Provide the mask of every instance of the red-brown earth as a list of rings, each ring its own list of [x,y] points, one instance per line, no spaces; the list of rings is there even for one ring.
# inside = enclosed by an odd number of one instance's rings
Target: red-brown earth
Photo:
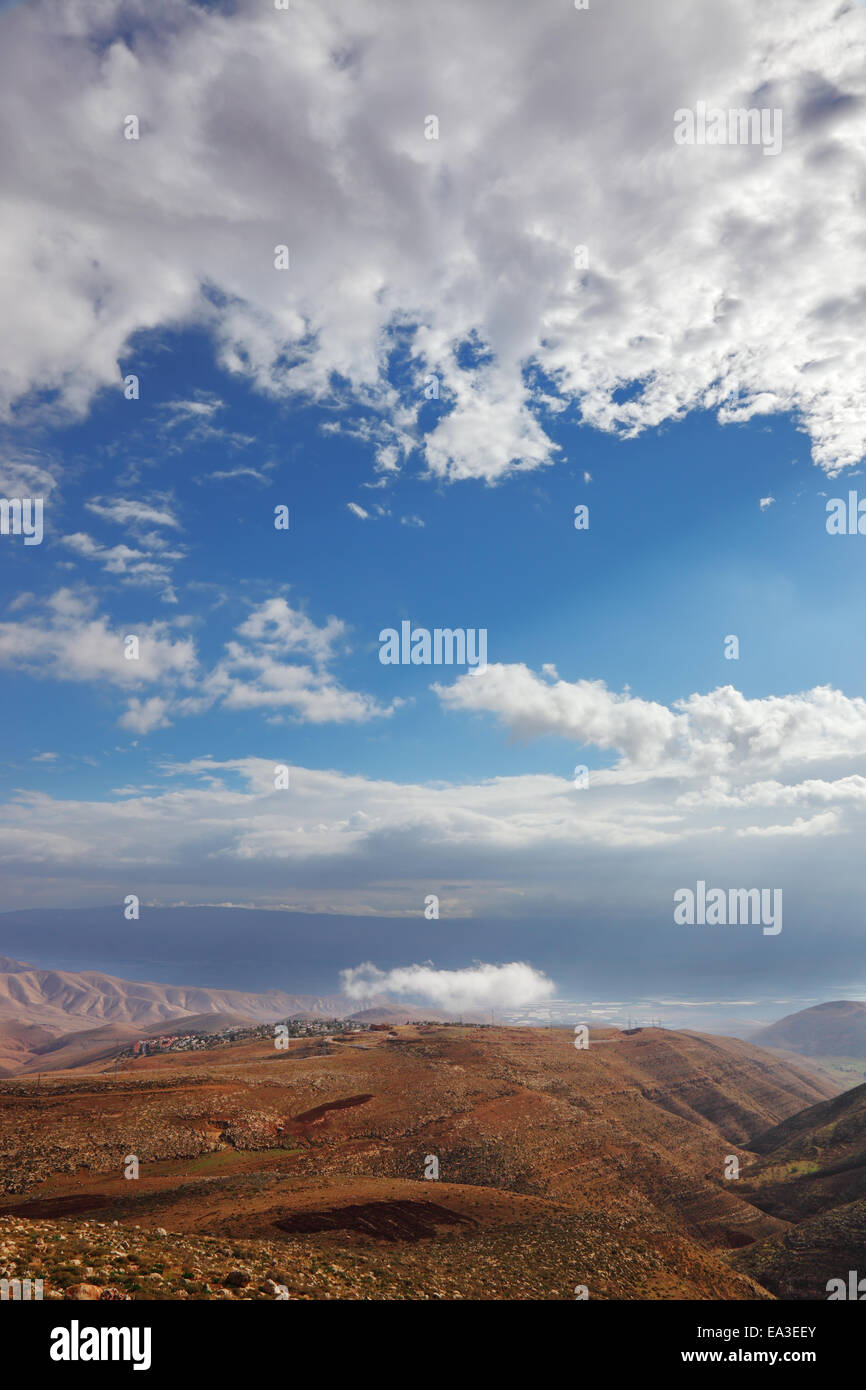
[[[43,1277],[56,1296],[83,1276],[139,1297],[274,1296],[257,1291],[266,1274],[282,1273],[294,1297],[571,1299],[580,1284],[595,1298],[746,1298],[772,1295],[731,1262],[731,1253],[786,1234],[791,1222],[758,1206],[724,1174],[732,1155],[749,1164],[751,1139],[837,1091],[828,1077],[737,1040],[656,1029],[594,1031],[587,1050],[577,1050],[568,1030],[408,1025],[313,1057],[295,1042],[283,1053],[266,1042],[239,1043],[202,1054],[162,1054],[136,1060],[117,1073],[78,1069],[44,1077],[0,1080],[0,1265],[14,1274]],[[249,1282],[222,1283],[241,1258],[247,1262]],[[139,1158],[139,1178],[122,1176],[130,1155]],[[432,1157],[439,1162],[439,1179],[425,1179]]]

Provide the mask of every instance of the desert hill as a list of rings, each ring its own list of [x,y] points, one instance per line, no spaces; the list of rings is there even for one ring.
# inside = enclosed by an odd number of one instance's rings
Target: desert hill
[[[449,1297],[570,1299],[581,1282],[600,1298],[731,1298],[768,1296],[746,1271],[733,1272],[730,1253],[787,1233],[788,1223],[755,1204],[723,1174],[729,1154],[752,1160],[751,1139],[833,1093],[829,1080],[739,1040],[657,1029],[597,1030],[580,1052],[568,1030],[413,1024],[371,1035],[314,1057],[298,1042],[282,1053],[260,1039],[198,1055],[160,1054],[128,1062],[120,1072],[81,1069],[42,1076],[39,1093],[32,1077],[0,1080],[0,1222],[24,1259],[50,1260],[45,1229],[57,1221],[105,1281],[145,1298],[152,1293],[148,1232],[163,1230],[159,1296],[213,1296],[213,1259],[235,1265],[238,1241],[246,1242],[250,1270],[283,1269],[297,1297]],[[141,1160],[138,1181],[125,1181],[121,1168],[129,1152]],[[76,1282],[74,1268],[51,1267],[49,1282]],[[180,1276],[184,1266],[200,1272],[188,1289]],[[424,1178],[434,1157],[439,1178]]]
[[[759,1046],[785,1049],[813,1057],[850,1057],[866,1059],[866,1003],[848,1000],[823,1003],[784,1017],[774,1024],[755,1033],[750,1040]]]
[[[133,1042],[160,1035],[166,1032],[182,1035],[186,1033],[215,1033],[229,1028],[246,1026],[261,1021],[248,1019],[236,1014],[206,1013],[197,1015],[184,1015],[177,1019],[145,1027],[121,1023],[107,1024],[95,1029],[78,1029],[52,1037],[36,1045],[34,1053],[7,1074],[22,1075],[92,1067],[100,1063],[108,1063]]]
[[[389,1023],[398,1025],[422,1021],[447,1021],[449,1016],[434,1008],[430,1007],[399,1006],[384,1005],[359,1010],[347,1016],[353,1021],[371,1024]],[[470,1016],[466,1021],[473,1022],[478,1020]]]

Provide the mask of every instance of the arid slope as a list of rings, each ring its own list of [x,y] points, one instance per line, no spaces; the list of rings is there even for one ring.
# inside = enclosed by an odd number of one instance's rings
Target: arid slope
[[[166,1285],[161,1296],[213,1296],[214,1259],[230,1266],[241,1241],[254,1278],[265,1265],[296,1270],[295,1296],[534,1298],[572,1298],[579,1284],[599,1298],[734,1298],[767,1296],[729,1263],[728,1252],[783,1232],[786,1223],[749,1202],[724,1173],[729,1154],[748,1162],[750,1137],[833,1092],[832,1083],[737,1040],[648,1029],[629,1035],[603,1029],[579,1052],[566,1030],[411,1025],[309,1056],[301,1042],[283,1053],[256,1041],[201,1054],[155,1056],[137,1060],[120,1073],[85,1071],[43,1077],[37,1097],[33,1078],[0,1082],[2,1216],[23,1261],[31,1257],[27,1233],[41,1232],[40,1260],[58,1253],[51,1231],[117,1247],[116,1220],[128,1245],[163,1240],[163,1266],[208,1258],[209,1277]],[[95,1256],[80,1266],[142,1298],[154,1292],[144,1265]],[[331,1294],[312,1274],[323,1261],[340,1272]],[[78,1267],[67,1263],[52,1272],[58,1288],[69,1286]],[[137,1180],[122,1176],[129,1154],[140,1160]]]

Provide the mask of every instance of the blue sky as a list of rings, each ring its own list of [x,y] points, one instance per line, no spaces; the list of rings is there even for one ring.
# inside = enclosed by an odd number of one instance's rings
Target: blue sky
[[[43,544],[0,535],[0,670],[9,737],[0,771],[0,872],[8,910],[106,908],[135,893],[147,909],[224,905],[375,924],[373,964],[390,971],[428,957],[443,971],[524,961],[526,975],[483,997],[522,1008],[585,985],[634,1001],[643,985],[705,999],[750,989],[763,1007],[861,978],[859,853],[866,807],[866,710],[861,622],[864,537],[827,535],[826,501],[864,485],[866,354],[862,331],[863,11],[822,0],[804,13],[728,0],[684,24],[685,0],[617,0],[589,11],[516,6],[503,26],[495,6],[345,6],[298,2],[286,13],[246,0],[230,7],[121,0],[50,18],[46,0],[2,11],[0,118],[20,135],[2,154],[9,209],[0,238],[0,496],[45,498]],[[687,933],[671,921],[673,892],[696,881],[785,891],[785,931],[768,939],[759,925]],[[673,140],[674,112],[697,101],[782,111],[782,147],[682,145]],[[486,630],[487,669],[381,664],[378,634],[408,619],[417,627]],[[151,954],[79,935],[79,959],[177,978],[208,951],[198,926]],[[327,990],[369,954],[323,928],[319,974],[303,958],[308,986]],[[442,919],[479,928],[438,938],[422,909],[434,893]],[[58,934],[31,917],[33,952],[48,962]],[[257,944],[252,968],[268,980],[268,948]],[[140,660],[123,659],[125,636],[139,638]],[[290,508],[290,530],[274,529],[276,506]],[[576,505],[589,506],[589,529],[574,529]]]
[[[122,778],[146,778],[154,760],[255,755],[397,780],[486,778],[527,771],[567,775],[582,749],[571,740],[512,741],[493,722],[443,711],[430,686],[450,673],[380,665],[378,632],[409,617],[417,626],[485,627],[489,662],[554,663],[564,680],[591,679],[662,704],[730,682],[751,698],[828,683],[854,694],[863,688],[864,649],[850,639],[860,605],[858,540],[826,535],[826,497],[848,494],[814,470],[803,434],[784,417],[723,429],[705,412],[631,440],[610,439],[570,418],[544,420],[563,457],[555,466],[498,483],[440,484],[426,476],[420,455],[392,485],[379,487],[369,444],[327,428],[352,417],[351,406],[327,408],[272,402],[217,367],[203,334],[146,334],[121,366],[140,375],[140,400],[104,390],[83,422],[41,432],[36,448],[63,476],[62,496],[47,506],[45,548],[10,548],[3,577],[6,602],[25,591],[41,598],[64,586],[87,586],[112,622],[133,632],[138,623],[188,616],[203,661],[215,662],[251,608],[280,593],[319,626],[336,614],[348,627],[337,669],[340,681],[389,705],[395,698],[407,702],[390,717],[356,724],[267,723],[275,712],[210,710],[136,738],[112,728],[124,695],[71,682],[63,691],[63,722],[56,724],[57,686],[6,671],[6,694],[23,749],[60,755],[28,770],[27,785],[60,795],[109,794]],[[124,527],[88,514],[87,502],[122,490],[168,511],[185,557],[172,566],[177,605],[164,603],[165,583],[120,585],[98,562],[71,558],[62,536],[83,531],[105,547],[125,540]],[[208,406],[207,437],[197,439],[196,418],[173,423],[184,400]],[[572,512],[579,502],[590,507],[590,529],[575,531]],[[20,786],[23,760],[6,763],[6,789]],[[274,507],[290,507],[290,532],[274,530]],[[739,661],[724,658],[724,638],[731,632],[740,638]],[[370,512],[365,520],[348,509],[350,501]]]

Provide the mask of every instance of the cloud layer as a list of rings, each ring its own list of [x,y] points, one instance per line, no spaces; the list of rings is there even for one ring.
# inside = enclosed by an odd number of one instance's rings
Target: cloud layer
[[[864,169],[864,7],[832,0],[812,4],[617,0],[581,12],[566,4],[491,3],[295,0],[286,12],[255,0],[238,0],[231,12],[172,0],[35,0],[0,16],[0,119],[14,135],[0,153],[6,206],[0,236],[0,304],[6,329],[0,353],[0,409],[84,411],[102,387],[118,390],[138,331],[192,322],[210,328],[221,362],[275,396],[352,394],[384,476],[418,446],[435,477],[495,479],[557,459],[545,420],[572,401],[597,428],[631,434],[702,408],[731,423],[773,411],[795,411],[810,434],[815,460],[829,470],[857,463],[866,444],[866,347],[860,327],[866,291],[860,208]],[[783,111],[783,149],[771,159],[755,146],[683,146],[673,143],[674,111],[700,100],[725,108],[764,107]],[[399,342],[409,368],[404,387],[390,385],[388,362]],[[277,245],[289,246],[290,269],[274,269]],[[124,139],[124,121],[138,116],[139,140]],[[440,383],[439,400],[423,396],[432,373]]]

